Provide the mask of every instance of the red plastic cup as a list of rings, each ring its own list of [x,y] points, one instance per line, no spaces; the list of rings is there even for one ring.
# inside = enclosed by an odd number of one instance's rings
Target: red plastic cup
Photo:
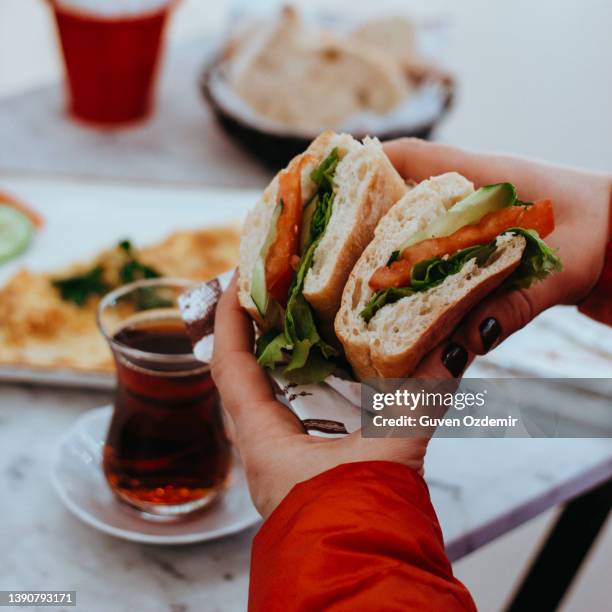
[[[172,0],[163,6],[137,15],[106,16],[66,6],[54,0],[48,0],[53,7],[65,64],[68,89],[68,110],[74,117],[89,122],[108,126],[134,122],[144,119],[152,109],[153,92],[164,38],[165,27],[170,10],[175,6],[177,0]]]

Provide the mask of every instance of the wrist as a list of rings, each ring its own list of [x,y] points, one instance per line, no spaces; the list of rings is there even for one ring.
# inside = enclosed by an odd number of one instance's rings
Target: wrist
[[[602,269],[598,279],[590,293],[577,305],[580,312],[600,322],[608,325],[612,325],[612,180],[611,180],[609,200],[608,201],[608,240],[604,252]]]

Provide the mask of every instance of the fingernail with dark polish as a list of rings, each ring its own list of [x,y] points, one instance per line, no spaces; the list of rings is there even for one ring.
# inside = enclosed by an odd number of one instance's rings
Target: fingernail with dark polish
[[[483,346],[485,352],[488,352],[492,348],[499,338],[501,334],[501,326],[495,318],[491,317],[483,320],[479,327],[479,330]]]
[[[464,347],[456,343],[451,343],[445,349],[442,356],[442,362],[443,364],[455,378],[459,377],[467,364],[468,354]]]

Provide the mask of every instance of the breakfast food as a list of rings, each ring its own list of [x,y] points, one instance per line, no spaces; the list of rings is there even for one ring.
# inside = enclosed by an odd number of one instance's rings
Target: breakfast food
[[[397,202],[379,223],[373,240],[364,251],[346,283],[340,308],[335,320],[335,331],[343,346],[346,356],[358,378],[398,378],[410,375],[424,354],[449,334],[466,312],[495,288],[504,282],[527,286],[561,268],[560,260],[542,239],[554,229],[552,202],[546,199],[530,203],[519,201],[513,184],[503,183],[486,186],[475,191],[471,182],[457,173],[451,172],[422,182]]]
[[[286,376],[296,381],[321,380],[334,369],[333,359],[339,352],[334,345],[333,321],[339,306],[343,287],[354,264],[372,238],[377,222],[407,190],[405,183],[390,163],[377,140],[366,139],[361,143],[346,134],[337,134],[327,131],[316,138],[304,153],[295,157],[286,168],[277,174],[247,218],[241,240],[239,294],[240,302],[264,331],[257,344],[257,353],[260,364],[270,367],[282,365]]]
[[[292,7],[285,7],[278,19],[259,21],[233,37],[226,47],[225,56],[229,78],[233,91],[260,117],[296,131],[317,132],[322,129],[340,126],[354,115],[360,113],[386,114],[408,97],[413,86],[404,69],[410,62],[408,49],[414,38],[411,31],[410,41],[398,42],[411,28],[407,20],[393,20],[393,49],[388,52],[385,44],[379,44],[390,24],[386,21],[361,26],[353,33],[341,32],[305,24]]]
[[[65,368],[83,371],[112,371],[113,367],[110,353],[96,326],[95,313],[101,295],[116,286],[134,280],[159,276],[181,277],[196,280],[207,280],[231,268],[237,263],[239,235],[235,227],[220,227],[199,230],[175,232],[160,243],[138,248],[125,240],[99,254],[91,262],[75,264],[64,270],[46,273],[38,273],[25,269],[18,272],[0,289],[0,365],[24,366],[42,368]],[[151,306],[156,298],[153,292],[140,293],[141,307]]]

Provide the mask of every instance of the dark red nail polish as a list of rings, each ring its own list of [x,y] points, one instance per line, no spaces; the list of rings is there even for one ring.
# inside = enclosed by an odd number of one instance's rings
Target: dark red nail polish
[[[498,321],[492,317],[488,317],[480,323],[479,330],[485,354],[489,351],[495,344],[501,335],[501,327]]]
[[[452,343],[447,346],[442,355],[442,363],[452,375],[456,378],[460,376],[467,364],[468,358],[468,353],[464,347],[456,343]]]

